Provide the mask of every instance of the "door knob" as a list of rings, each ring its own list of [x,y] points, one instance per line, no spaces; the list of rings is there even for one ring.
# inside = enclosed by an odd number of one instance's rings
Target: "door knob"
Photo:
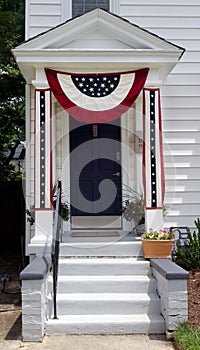
[[[114,176],[120,177],[120,172],[115,172],[117,173],[111,174]]]

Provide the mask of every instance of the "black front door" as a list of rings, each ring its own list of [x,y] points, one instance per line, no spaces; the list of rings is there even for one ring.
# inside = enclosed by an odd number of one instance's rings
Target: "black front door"
[[[120,160],[121,156],[120,131],[120,120],[105,124],[83,124],[70,117],[70,160],[71,206],[71,216],[98,216],[121,215],[121,167]]]

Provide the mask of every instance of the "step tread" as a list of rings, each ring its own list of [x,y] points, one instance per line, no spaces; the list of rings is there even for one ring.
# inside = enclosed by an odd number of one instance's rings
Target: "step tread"
[[[83,300],[87,301],[102,300],[107,300],[114,301],[123,300],[127,301],[127,300],[140,302],[141,301],[146,300],[150,301],[154,300],[158,301],[160,300],[156,293],[72,293],[59,293],[57,296],[58,301],[61,300],[77,300],[75,301]]]
[[[138,275],[59,275],[58,278],[58,283],[64,281],[81,281],[79,282],[86,281],[111,281],[131,281],[135,282],[144,281],[149,282],[153,280],[154,280],[154,278],[149,276],[141,275],[142,276]]]
[[[94,257],[73,257],[62,257],[59,259],[59,263],[62,264],[66,263],[73,264],[77,264],[77,263],[93,265],[94,264],[99,264],[99,265],[103,263],[106,264],[110,264],[112,263],[113,265],[118,264],[133,264],[150,265],[150,262],[146,260],[132,257],[127,257],[117,258],[113,257],[109,258],[105,257],[98,257],[100,258]]]
[[[140,246],[142,245],[141,241],[121,241],[123,240],[110,241],[102,240],[101,238],[101,241],[92,242],[90,241],[85,242],[81,241],[67,242],[61,242],[60,245],[63,246],[83,246],[85,247],[90,246],[94,247],[93,246],[101,247],[105,245],[125,245],[135,245]]]
[[[157,321],[164,322],[164,320],[162,316],[158,314],[149,315],[145,314],[114,314],[106,314],[92,315],[94,314],[82,315],[83,314],[78,315],[71,314],[69,315],[60,315],[57,320],[52,318],[48,319],[47,323],[64,323],[62,322],[69,323],[83,323],[83,322],[87,323],[88,321],[93,322],[105,322],[105,321],[113,323],[118,322],[116,323],[122,322],[126,323],[133,322],[141,322],[143,321],[148,322]]]

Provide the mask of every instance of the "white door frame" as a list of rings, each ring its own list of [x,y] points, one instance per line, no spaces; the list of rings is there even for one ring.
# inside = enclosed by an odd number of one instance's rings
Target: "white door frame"
[[[142,127],[142,122],[141,105],[142,101],[141,97],[138,97],[137,101],[134,105],[134,107],[129,109],[127,113],[121,117],[121,160],[122,182],[122,195],[124,198],[123,188],[123,184],[130,186],[135,190],[140,191],[142,187],[142,154],[135,154],[135,142],[136,138],[135,135],[139,132]],[[57,169],[57,174],[61,173],[59,177],[62,181],[63,185],[63,191],[66,192],[69,202],[70,196],[70,161],[69,128],[69,115],[66,111],[62,110],[61,115],[62,143],[61,141],[62,149],[62,163],[61,170]],[[127,231],[131,231],[133,225],[120,217],[120,228],[119,225],[119,218],[114,226],[107,227],[110,228],[115,228],[117,227]],[[64,230],[72,230],[72,225],[70,221],[64,223]],[[87,228],[87,217],[84,217],[83,222],[83,228]],[[105,221],[107,217],[102,217],[99,219]],[[101,226],[99,223],[97,226]]]

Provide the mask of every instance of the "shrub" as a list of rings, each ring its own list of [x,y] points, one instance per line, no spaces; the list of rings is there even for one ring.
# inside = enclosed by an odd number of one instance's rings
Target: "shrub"
[[[192,234],[190,230],[187,231],[188,235],[188,239],[185,242],[185,244],[184,249],[180,249],[182,248],[177,244],[176,255],[176,263],[184,268],[184,269],[189,270],[196,269],[200,269],[200,220],[199,218],[194,222],[197,229]]]

